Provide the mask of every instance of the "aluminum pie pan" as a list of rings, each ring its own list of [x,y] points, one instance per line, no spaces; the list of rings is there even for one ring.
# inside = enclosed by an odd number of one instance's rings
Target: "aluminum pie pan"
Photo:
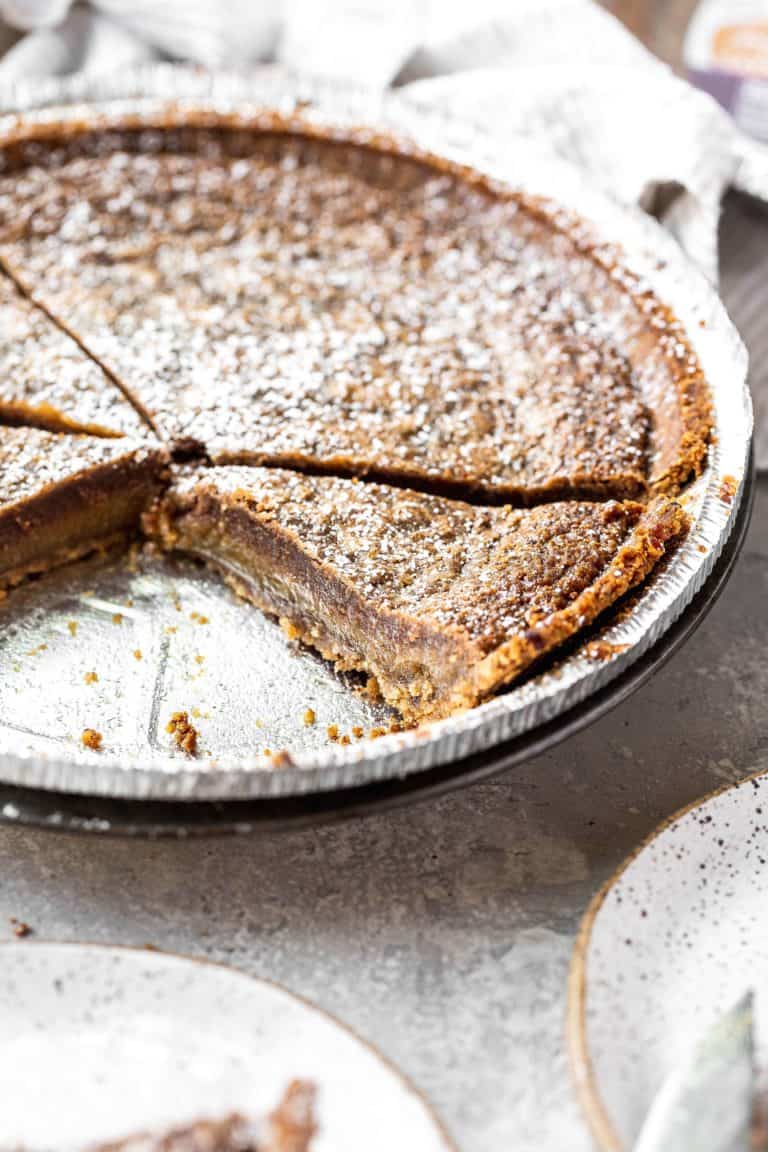
[[[289,127],[357,140],[394,139],[399,147],[446,158],[529,195],[541,196],[586,221],[591,238],[621,253],[622,264],[642,279],[682,322],[713,393],[715,434],[705,472],[683,495],[694,525],[688,537],[636,598],[631,608],[599,631],[614,655],[596,662],[581,645],[558,664],[471,711],[410,732],[329,745],[324,725],[366,728],[387,719],[311,654],[290,652],[259,614],[231,598],[220,583],[195,568],[151,562],[133,573],[123,565],[63,571],[9,597],[0,616],[0,659],[7,670],[0,693],[0,782],[67,793],[152,800],[225,800],[301,796],[399,779],[473,756],[545,725],[607,686],[656,644],[706,582],[733,528],[744,488],[752,426],[746,351],[712,286],[682,255],[674,240],[642,212],[618,206],[589,184],[580,172],[520,138],[503,151],[476,127],[420,107],[396,94],[375,94],[269,71],[251,77],[202,74],[158,65],[113,81],[81,79],[0,90],[5,107],[17,110],[0,120],[0,144],[22,124],[138,119],[148,124],[186,113],[218,115],[269,124],[276,112]],[[185,707],[198,698],[203,754],[194,760],[172,750],[163,728],[168,711]],[[80,718],[106,735],[102,752],[86,752],[77,740]],[[77,675],[90,661],[107,669],[90,697]],[[323,702],[318,724],[306,728],[300,719],[317,698]],[[262,750],[288,750],[291,762],[279,767]],[[193,615],[215,621],[215,628],[189,624]],[[122,635],[125,623],[136,635]]]

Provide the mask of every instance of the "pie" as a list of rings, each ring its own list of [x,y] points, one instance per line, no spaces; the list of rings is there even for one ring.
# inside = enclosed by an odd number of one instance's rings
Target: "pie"
[[[341,668],[359,671],[409,720],[433,719],[470,706],[514,680],[542,656],[578,633],[649,573],[687,528],[677,496],[705,465],[712,420],[708,387],[684,330],[662,303],[572,217],[465,169],[363,131],[332,132],[267,113],[251,119],[172,107],[152,119],[124,116],[18,124],[0,149],[0,331],[5,335],[1,392],[0,585],[141,530],[162,548],[192,551],[220,569],[242,593]]]
[[[314,1115],[316,1089],[310,1082],[297,1080],[290,1084],[278,1106],[263,1122],[255,1122],[236,1112],[214,1120],[202,1120],[161,1133],[143,1133],[101,1146],[92,1152],[310,1152],[312,1140],[316,1130]]]

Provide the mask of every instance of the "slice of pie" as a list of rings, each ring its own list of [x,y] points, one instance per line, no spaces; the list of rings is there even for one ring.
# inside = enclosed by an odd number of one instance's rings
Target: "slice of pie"
[[[141,1134],[101,1146],[90,1152],[310,1152],[312,1140],[316,1132],[315,1111],[316,1088],[310,1082],[296,1080],[290,1084],[278,1106],[265,1122],[254,1122],[235,1112],[217,1120],[203,1120],[159,1134]]]
[[[0,180],[0,260],[27,292],[50,311],[123,386],[178,453],[205,455],[215,463],[258,463],[369,477],[520,506],[563,497],[619,498],[675,489],[701,469],[711,420],[707,388],[685,334],[665,309],[624,270],[591,250],[582,230],[555,217],[546,206],[492,185],[468,171],[399,151],[385,141],[326,139],[315,129],[288,131],[277,116],[250,126],[181,110],[152,126],[22,128],[5,149]]]
[[[62,330],[40,309],[24,297],[9,277],[0,274],[0,423],[33,426],[54,431],[83,432],[101,436],[128,436],[138,439],[147,435],[148,426],[119,388],[82,350],[71,336]]]
[[[513,680],[539,658],[588,626],[599,614],[645,578],[686,527],[686,517],[678,503],[662,497],[647,508],[636,502],[552,502],[532,509],[476,506],[442,497],[351,479],[303,475],[282,470],[231,466],[191,471],[168,491],[145,520],[145,530],[165,548],[190,552],[217,566],[238,592],[280,619],[290,636],[312,646],[342,669],[367,673],[386,700],[410,720],[433,719],[472,705]]]
[[[155,444],[53,433],[37,429],[0,426],[0,591],[24,578],[97,550],[106,549],[138,529],[142,511],[158,491],[166,465],[164,450]]]

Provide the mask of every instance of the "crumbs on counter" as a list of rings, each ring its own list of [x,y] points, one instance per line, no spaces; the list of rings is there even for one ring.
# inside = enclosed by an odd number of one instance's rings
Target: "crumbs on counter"
[[[14,935],[15,936],[20,939],[26,938],[33,934],[33,930],[29,924],[13,916],[8,919]]]
[[[91,750],[97,751],[101,749],[103,737],[100,732],[91,728],[87,728],[82,731],[81,740],[84,746]]]
[[[94,671],[89,671],[84,674],[84,680],[86,684],[92,684],[98,682],[99,678],[97,673]]]
[[[173,736],[176,745],[188,755],[193,756],[197,753],[198,734],[196,728],[191,724],[188,713],[184,711],[178,711],[173,713],[166,727],[166,731]]]

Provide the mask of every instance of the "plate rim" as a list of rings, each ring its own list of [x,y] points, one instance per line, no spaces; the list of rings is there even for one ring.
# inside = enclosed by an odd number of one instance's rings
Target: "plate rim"
[[[0,941],[0,958],[6,951],[17,952],[30,949],[50,950],[95,951],[140,957],[150,956],[177,964],[191,964],[205,969],[209,968],[226,973],[228,977],[264,987],[277,992],[320,1017],[363,1047],[398,1081],[402,1089],[417,1100],[442,1141],[446,1152],[460,1152],[444,1121],[427,1095],[400,1067],[377,1046],[345,1021],[304,995],[294,991],[276,979],[251,974],[228,963],[159,946],[116,943],[93,940],[60,940],[36,936],[32,939]]]
[[[591,1136],[600,1152],[632,1152],[620,1139],[599,1087],[590,1051],[587,1035],[588,963],[593,930],[598,916],[608,896],[638,857],[671,827],[694,811],[726,793],[737,790],[759,779],[768,782],[768,768],[763,768],[734,781],[729,781],[682,806],[661,820],[622,861],[592,897],[580,922],[574,943],[567,981],[566,1037],[571,1079],[581,1110]]]

